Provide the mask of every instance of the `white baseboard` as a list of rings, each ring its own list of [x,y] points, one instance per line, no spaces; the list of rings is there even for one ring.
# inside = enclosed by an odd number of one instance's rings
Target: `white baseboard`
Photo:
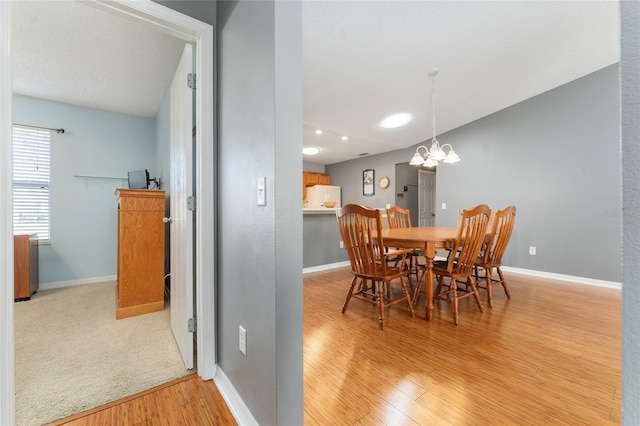
[[[575,283],[617,289],[622,289],[622,283],[603,280],[581,277],[567,275],[519,268],[504,266],[500,268],[504,271],[516,273],[524,275],[537,276],[535,277],[554,279],[554,280],[569,281]]]
[[[622,289],[622,283],[596,279],[560,274],[512,267],[504,266],[500,268],[504,271],[526,275],[571,282],[576,283],[603,287],[615,289]],[[317,272],[347,266],[349,266],[349,261],[341,262],[306,268],[303,269],[303,274],[310,272]],[[446,260],[446,257],[436,256],[434,260]]]
[[[241,426],[258,425],[258,423],[255,419],[246,405],[228,378],[218,364],[213,380],[237,422]]]
[[[350,264],[350,263],[347,259],[347,261],[315,266],[311,267],[303,268],[303,274],[309,273],[312,272],[318,272],[332,269],[347,266],[351,265]]]
[[[39,290],[45,290],[84,285],[115,281],[117,280],[117,275],[112,275],[110,276],[95,277],[75,280],[46,283],[39,284]]]

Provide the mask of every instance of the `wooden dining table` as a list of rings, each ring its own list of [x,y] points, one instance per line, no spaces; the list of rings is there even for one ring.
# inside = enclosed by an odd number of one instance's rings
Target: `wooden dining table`
[[[437,249],[449,249],[454,247],[459,228],[455,227],[407,227],[409,228],[382,229],[382,236],[385,247],[412,248],[423,250],[426,264],[426,269],[423,275],[425,285],[426,305],[426,319],[431,321],[434,307],[433,302],[434,281],[433,272],[433,263]],[[416,301],[423,283],[419,282],[415,291],[413,300]]]

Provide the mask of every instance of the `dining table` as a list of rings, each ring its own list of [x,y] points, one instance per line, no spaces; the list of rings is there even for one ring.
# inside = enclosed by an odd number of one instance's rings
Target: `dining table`
[[[425,285],[426,305],[426,319],[431,321],[434,307],[433,302],[434,283],[433,270],[433,263],[437,249],[450,249],[454,247],[459,228],[455,227],[409,227],[405,228],[382,229],[382,237],[384,245],[389,247],[408,248],[420,249],[424,251],[425,263],[425,272],[421,278]],[[413,301],[415,304],[423,283],[419,282],[414,292]]]

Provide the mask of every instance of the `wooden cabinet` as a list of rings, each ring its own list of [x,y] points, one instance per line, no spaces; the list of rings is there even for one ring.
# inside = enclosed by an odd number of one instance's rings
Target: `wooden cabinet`
[[[303,200],[306,196],[306,187],[316,185],[331,185],[331,176],[328,174],[315,172],[303,171]]]
[[[116,294],[117,300],[116,319],[129,317],[156,311],[164,310],[164,251],[165,225],[163,221],[165,209],[165,191],[137,189],[117,189],[118,203],[118,226],[117,285]]]
[[[30,300],[31,296],[38,290],[39,283],[38,260],[38,247],[39,249],[37,234],[31,234],[27,235],[14,235],[14,301]]]

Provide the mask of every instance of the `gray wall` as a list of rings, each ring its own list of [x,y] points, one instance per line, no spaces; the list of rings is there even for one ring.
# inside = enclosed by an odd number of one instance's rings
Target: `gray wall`
[[[13,99],[14,122],[55,128],[64,127],[65,134],[52,133],[51,150],[50,222],[51,228],[51,244],[39,246],[39,276],[41,284],[116,275],[117,231],[117,201],[114,188],[127,187],[127,180],[84,180],[73,176],[80,175],[126,178],[128,170],[148,169],[153,177],[156,167],[155,120],[113,113],[15,95]]]
[[[622,424],[631,426],[640,424],[640,332],[640,248],[640,174],[638,168],[640,161],[640,59],[640,2],[622,1],[621,5],[622,27],[622,59],[621,63],[622,107],[622,156],[624,217],[623,293],[622,311],[623,317],[623,407]]]
[[[309,171],[319,173],[324,173],[325,171],[325,166],[323,165],[312,163],[307,162],[303,162],[303,170],[305,171]]]
[[[436,223],[440,226],[456,226],[455,210],[485,203],[494,208],[503,208],[513,203],[518,209],[516,225],[504,262],[507,266],[616,282],[621,282],[621,171],[620,166],[618,65],[614,65],[439,136],[440,144],[451,143],[463,160],[457,164],[437,166],[436,204],[437,210]],[[376,168],[376,179],[383,175],[392,176],[392,169],[396,163],[408,161],[415,150],[415,146],[409,149],[325,166],[337,185],[343,185],[343,203],[353,202],[381,207],[394,201],[392,191],[376,189],[375,197],[362,197],[359,182],[361,171],[366,168]],[[537,246],[537,256],[528,255],[528,246]],[[439,210],[442,202],[447,202],[447,210]]]
[[[395,176],[396,168],[396,164],[409,162],[412,154],[407,150],[398,150],[392,152],[360,158],[348,161],[325,166],[325,173],[331,174],[332,184],[342,186],[342,204],[355,203],[384,209],[386,204],[395,205],[395,189],[396,181]],[[375,192],[373,196],[362,196],[362,176],[365,169],[375,169]],[[390,184],[388,188],[384,190],[378,186],[378,181],[381,176],[386,176],[390,178]]]
[[[298,425],[303,423],[302,379],[302,212],[300,207],[302,162],[302,91],[301,6],[299,2],[261,1],[218,2],[218,168],[218,245],[218,362],[260,425]],[[267,206],[256,206],[256,179],[266,175]],[[247,331],[247,357],[238,352],[238,328],[241,324]]]
[[[326,265],[334,263],[349,261],[348,255],[345,249],[340,247],[341,237],[335,214],[327,214],[305,213],[303,221],[303,263],[304,268]]]

